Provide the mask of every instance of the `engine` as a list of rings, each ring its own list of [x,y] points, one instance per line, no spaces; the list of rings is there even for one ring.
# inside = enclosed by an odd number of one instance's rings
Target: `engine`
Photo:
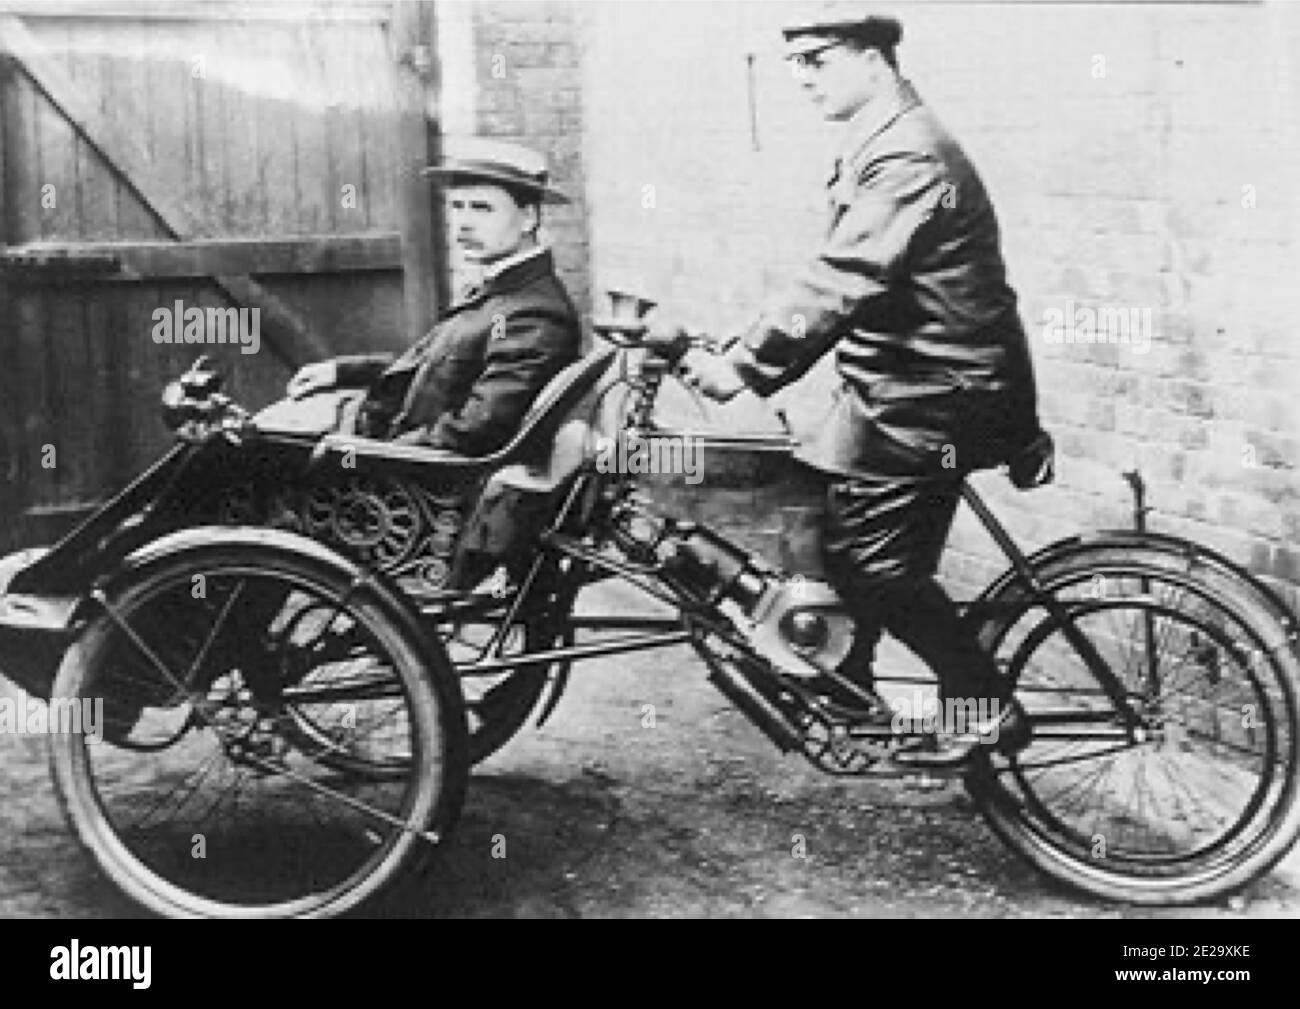
[[[837,668],[852,647],[854,623],[830,585],[800,576],[786,577],[707,528],[679,522],[659,539],[654,552],[666,572],[724,612],[758,652],[782,672],[804,678]]]

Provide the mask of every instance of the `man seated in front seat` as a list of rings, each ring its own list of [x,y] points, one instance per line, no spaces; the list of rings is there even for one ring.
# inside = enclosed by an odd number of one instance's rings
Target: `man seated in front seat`
[[[440,316],[432,330],[401,355],[379,354],[345,356],[304,366],[289,382],[287,392],[295,400],[336,388],[364,388],[354,419],[341,425],[347,433],[435,447],[470,456],[489,454],[510,442],[533,400],[550,379],[579,357],[581,331],[577,312],[555,271],[551,251],[537,239],[541,203],[568,203],[563,195],[548,185],[545,161],[541,154],[514,144],[475,138],[423,173],[446,181],[449,232],[457,250],[470,265],[481,269],[481,282],[462,293]]]

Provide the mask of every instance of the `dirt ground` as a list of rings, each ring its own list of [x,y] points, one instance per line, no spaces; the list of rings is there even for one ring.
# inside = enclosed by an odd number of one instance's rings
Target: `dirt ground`
[[[584,662],[551,721],[540,731],[529,728],[475,771],[459,829],[447,843],[433,871],[404,885],[381,909],[394,916],[549,917],[698,916],[721,917],[1300,917],[1300,850],[1294,850],[1273,873],[1227,903],[1193,909],[1147,910],[1093,902],[1053,884],[1003,846],[984,823],[957,782],[929,790],[897,781],[829,779],[795,755],[783,756],[705,681],[703,666],[686,648],[676,648]],[[49,784],[43,738],[0,734],[0,917],[98,918],[139,913],[103,880],[67,830]],[[889,651],[884,665],[906,663],[907,654]],[[645,705],[654,705],[654,727],[646,728]],[[501,837],[506,857],[492,857]]]

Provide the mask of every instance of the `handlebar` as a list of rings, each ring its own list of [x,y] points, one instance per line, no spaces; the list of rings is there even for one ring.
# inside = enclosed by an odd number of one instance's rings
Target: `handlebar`
[[[659,334],[652,334],[650,327],[644,322],[618,319],[595,319],[592,324],[593,329],[605,339],[619,347],[645,350],[664,361],[674,365],[692,348],[715,350],[719,347],[704,331],[682,327],[668,339]]]

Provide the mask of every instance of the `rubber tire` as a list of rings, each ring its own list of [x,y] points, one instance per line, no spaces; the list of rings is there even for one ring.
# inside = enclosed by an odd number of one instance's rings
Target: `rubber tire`
[[[966,778],[966,789],[995,832],[1008,845],[1044,873],[1076,889],[1106,900],[1146,906],[1185,906],[1219,899],[1264,874],[1285,855],[1300,835],[1300,802],[1297,795],[1297,770],[1300,766],[1300,660],[1291,646],[1281,643],[1270,649],[1277,660],[1285,708],[1291,717],[1290,775],[1274,805],[1270,826],[1249,854],[1211,877],[1192,880],[1128,878],[1120,882],[1097,871],[1096,863],[1081,862],[1047,843],[1016,816],[1020,804],[999,784],[986,756],[981,756]],[[1134,547],[1093,550],[1083,545],[1077,552],[1059,556],[1035,572],[1049,593],[1064,583],[1086,580],[1119,566],[1131,567],[1134,574],[1196,576],[1171,565],[1169,555],[1146,552]],[[1254,588],[1244,584],[1236,598],[1225,580],[1217,578],[1205,585],[1219,605],[1235,614],[1264,641],[1279,641],[1276,621],[1260,607]],[[983,646],[991,649],[1027,610],[1028,606],[1007,614],[989,616],[980,624],[979,635]],[[1025,601],[1025,590],[1016,583],[993,600],[1005,602]]]
[[[110,603],[121,614],[153,586],[199,571],[210,576],[227,568],[284,573],[322,591],[341,594],[352,589],[352,614],[362,620],[390,656],[409,698],[408,710],[418,754],[438,749],[443,776],[436,779],[429,760],[418,760],[418,780],[404,798],[405,817],[413,827],[444,837],[455,827],[464,799],[468,777],[466,730],[459,684],[439,643],[430,640],[399,595],[378,581],[355,586],[352,567],[341,559],[334,566],[308,554],[259,545],[214,543],[165,556],[137,571],[109,591]],[[51,734],[50,765],[56,793],[70,824],[103,873],[130,899],[161,916],[235,918],[334,917],[375,899],[419,859],[420,847],[429,843],[407,831],[388,838],[377,851],[383,858],[362,878],[339,892],[262,906],[226,904],[186,892],[146,868],[118,841],[97,800],[81,733]],[[90,619],[65,655],[54,681],[53,697],[76,697],[108,639],[109,619],[104,615]]]

